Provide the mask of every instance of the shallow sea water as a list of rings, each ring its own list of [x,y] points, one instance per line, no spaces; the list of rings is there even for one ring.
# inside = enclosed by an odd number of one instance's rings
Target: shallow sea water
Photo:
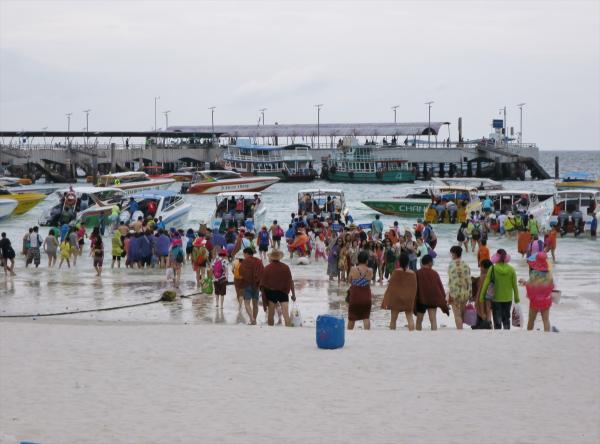
[[[17,276],[12,278],[0,277],[0,315],[51,313],[86,310],[139,303],[158,299],[162,291],[167,288],[164,270],[152,270],[110,269],[109,250],[110,240],[107,237],[103,275],[100,279],[95,276],[87,244],[83,255],[78,261],[77,266],[70,269],[48,269],[44,254],[40,269],[24,268],[24,258],[20,255],[17,260]],[[600,242],[584,238],[566,238],[558,240],[557,259],[554,269],[556,285],[563,293],[561,303],[552,307],[551,322],[561,330],[580,331],[600,331]],[[239,311],[233,287],[228,286],[224,310],[215,309],[213,296],[199,295],[183,298],[171,303],[160,303],[119,310],[76,314],[63,316],[70,319],[133,322],[215,323],[242,324],[247,322],[245,313]],[[371,222],[375,213],[361,203],[361,200],[398,196],[416,185],[381,185],[331,184],[320,180],[309,184],[279,183],[263,192],[268,218],[287,223],[291,212],[295,211],[297,192],[305,188],[343,188],[352,215],[356,223]],[[305,325],[312,325],[318,313],[346,313],[345,294],[347,285],[328,281],[325,262],[313,262],[309,265],[292,265],[299,305]],[[28,227],[35,225],[42,212],[53,204],[55,198],[51,197],[25,215],[0,222],[0,230],[7,233],[18,253],[21,249],[21,240]],[[446,284],[450,247],[454,242],[457,225],[437,225],[436,230],[439,237],[435,267]],[[199,222],[208,219],[214,206],[214,196],[187,195],[185,199],[194,205],[185,227],[197,227]],[[516,240],[491,237],[488,244],[491,250],[504,247],[510,253],[519,278],[527,278],[527,265],[516,251]],[[386,285],[377,284],[373,288],[374,296],[372,318],[374,328],[383,328],[389,321],[389,312],[379,309]],[[505,188],[529,188],[542,192],[552,192],[553,181],[531,182],[526,183],[506,181]],[[189,265],[184,268],[181,291],[185,295],[195,292],[194,274]],[[405,226],[413,225],[413,220],[382,216],[384,223],[390,226],[395,219]],[[542,153],[542,162],[548,170],[552,168],[554,152]],[[475,255],[469,252],[465,257],[474,275],[478,274]],[[453,328],[453,320],[440,313],[437,322],[443,327]],[[598,153],[593,152],[581,163],[597,167]],[[572,160],[574,155],[562,152],[560,158],[571,159],[573,168],[582,164]],[[526,298],[522,290],[521,297],[526,308]],[[41,228],[42,237],[47,234],[47,228]],[[260,314],[259,321],[265,321]]]

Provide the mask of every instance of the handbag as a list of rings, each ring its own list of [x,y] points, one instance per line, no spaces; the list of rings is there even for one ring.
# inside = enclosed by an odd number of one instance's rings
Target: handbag
[[[463,315],[463,323],[470,326],[475,326],[477,323],[477,313],[473,303],[469,302],[465,307],[465,309]]]
[[[485,296],[485,300],[487,301],[491,301],[493,300],[495,295],[495,291],[494,286],[495,288],[495,281],[494,266],[492,266],[490,272],[491,273],[490,278],[490,282],[487,289]]]
[[[520,304],[516,304],[513,306],[512,315],[512,326],[517,327],[521,327],[522,325],[523,314],[521,309]]]

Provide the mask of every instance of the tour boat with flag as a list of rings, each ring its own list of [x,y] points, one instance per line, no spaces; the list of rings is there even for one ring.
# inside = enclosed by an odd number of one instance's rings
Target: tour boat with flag
[[[138,171],[134,172],[130,172],[114,173],[100,176],[96,185],[103,187],[113,187],[121,189],[126,194],[131,194],[143,191],[154,190],[159,190],[169,189],[175,181],[173,178],[162,177],[152,178],[146,173],[142,171]]]
[[[261,191],[269,187],[280,180],[278,177],[258,176],[243,176],[237,172],[225,170],[207,170],[194,172],[191,182],[183,184],[181,189],[182,193],[202,194],[216,194],[230,192],[252,192]]]

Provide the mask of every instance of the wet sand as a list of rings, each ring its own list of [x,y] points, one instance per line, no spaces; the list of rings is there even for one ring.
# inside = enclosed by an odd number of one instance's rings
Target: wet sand
[[[0,442],[10,443],[25,440],[44,443],[251,442],[435,442],[458,443],[477,437],[488,442],[546,442],[597,443],[600,437],[600,336],[595,333],[544,334],[537,332],[458,332],[356,331],[348,333],[346,347],[335,352],[316,349],[314,328],[248,328],[241,326],[90,323],[64,320],[0,321]]]

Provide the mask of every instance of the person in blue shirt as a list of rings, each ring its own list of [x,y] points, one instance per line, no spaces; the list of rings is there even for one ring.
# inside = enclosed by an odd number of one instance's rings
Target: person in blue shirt
[[[128,204],[128,210],[132,216],[137,210],[138,212],[138,204],[132,196]]]
[[[382,237],[384,228],[383,223],[380,219],[380,215],[378,213],[375,217],[375,219],[372,223],[372,232],[373,240],[380,240]]]
[[[162,216],[159,216],[157,221],[156,223],[156,227],[158,230],[162,229],[163,231],[166,227],[166,226],[162,218]]]
[[[493,210],[493,203],[492,199],[488,196],[487,195],[482,205],[483,211],[486,212],[492,212]]]

